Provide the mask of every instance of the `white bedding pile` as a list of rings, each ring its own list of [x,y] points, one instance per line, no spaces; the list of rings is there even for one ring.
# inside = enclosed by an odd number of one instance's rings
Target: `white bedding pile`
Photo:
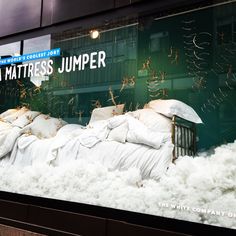
[[[195,158],[186,156],[179,158],[175,165],[171,163],[173,146],[170,140],[170,120],[160,115],[156,116],[152,110],[144,109],[134,112],[91,123],[88,127],[72,124],[66,124],[58,119],[33,113],[22,118],[26,111],[19,114],[18,110],[13,109],[0,115],[0,190],[86,203],[156,215],[228,227],[236,228],[236,142],[216,148],[214,154],[209,155],[205,153]],[[17,121],[17,126],[12,123]]]
[[[76,160],[83,159],[101,163],[111,170],[126,170],[132,167],[139,168],[142,178],[150,178],[159,179],[166,171],[172,159],[172,154],[173,146],[171,142],[171,132],[161,132],[153,131],[149,128],[145,126],[142,122],[128,114],[126,115],[115,116],[109,119],[95,122],[87,127],[73,124],[68,124],[59,129],[56,135],[48,135],[50,130],[44,123],[52,120],[56,118],[46,119],[41,114],[35,118],[33,122],[23,128],[19,132],[31,131],[30,135],[17,135],[12,146],[12,151],[9,155],[2,159],[2,165],[14,165],[20,168],[37,163],[45,163],[56,166],[65,164],[72,160]],[[56,121],[52,127],[56,130]],[[39,124],[39,119],[43,120]]]
[[[14,165],[7,167],[0,167],[0,182],[1,190],[33,195],[79,202],[151,214],[221,226],[236,228],[236,221],[232,214],[236,211],[236,142],[221,146],[215,149],[215,153],[208,156],[205,155],[194,158],[190,157],[182,157],[177,161],[176,165],[172,165],[160,181],[155,181],[150,179],[142,180],[140,171],[134,168],[124,171],[110,171],[103,165],[83,159],[73,160],[63,165],[54,167],[46,164],[36,163],[31,166],[27,166],[20,168]],[[223,216],[216,216],[216,210],[223,212]],[[174,209],[174,204],[181,206],[181,209]],[[197,210],[208,210],[208,213],[197,212]],[[170,204],[164,207],[161,203]]]
[[[10,109],[0,115],[0,162],[5,163],[10,159],[14,159],[13,153],[16,153],[16,149],[19,147],[20,152],[22,146],[17,144],[22,142],[20,138],[26,139],[27,136],[35,135],[32,137],[30,137],[30,141],[27,140],[27,144],[30,144],[38,138],[50,138],[55,136],[57,132],[62,126],[66,124],[65,122],[59,119],[53,118],[49,116],[43,115],[38,112],[34,111],[30,111],[29,109],[24,107],[17,109]],[[28,145],[24,144],[22,145],[25,147]]]

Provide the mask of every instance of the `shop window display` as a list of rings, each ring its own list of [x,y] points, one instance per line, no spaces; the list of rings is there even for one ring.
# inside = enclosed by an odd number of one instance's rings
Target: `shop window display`
[[[1,145],[0,154],[0,182],[1,190],[97,205],[215,225],[236,228],[235,169],[236,108],[234,103],[236,80],[235,3],[226,3],[201,9],[160,17],[154,14],[140,18],[111,22],[104,26],[97,27],[97,34],[91,38],[91,29],[82,30],[74,28],[44,36],[26,40],[19,44],[20,49],[13,48],[11,53],[5,50],[10,48],[8,44],[0,48],[1,59],[23,52],[23,55],[52,49],[60,49],[60,55],[8,65],[1,65],[1,95],[0,136]],[[16,79],[9,75],[10,67],[15,67],[18,75]],[[34,74],[39,65],[39,75]],[[31,66],[35,72],[29,73]]]

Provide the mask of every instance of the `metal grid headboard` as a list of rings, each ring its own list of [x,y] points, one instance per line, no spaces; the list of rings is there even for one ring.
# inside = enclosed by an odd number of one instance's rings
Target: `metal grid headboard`
[[[174,144],[173,157],[173,161],[179,157],[180,156],[186,156],[184,155],[194,156],[196,153],[196,127],[195,123],[190,122],[176,116],[173,116],[172,121],[172,143]]]

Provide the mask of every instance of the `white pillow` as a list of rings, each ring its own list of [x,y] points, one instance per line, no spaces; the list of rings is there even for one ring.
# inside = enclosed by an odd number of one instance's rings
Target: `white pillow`
[[[115,115],[121,115],[123,113],[124,105],[125,104],[121,104],[116,106],[111,106],[99,108],[95,108],[92,112],[91,117],[89,124],[90,124],[96,121],[109,119]]]
[[[156,149],[159,149],[161,145],[165,143],[166,142],[171,140],[171,133],[168,133],[154,132],[148,128],[146,126],[136,119],[132,117],[127,116],[128,127],[129,129],[127,135],[127,141],[132,143],[143,144],[147,145]]]
[[[107,139],[110,140],[119,142],[124,143],[126,142],[126,139],[128,131],[128,126],[127,122],[124,123],[111,130],[109,134]]]
[[[164,116],[163,115],[156,112],[152,109],[148,108],[143,108],[145,109],[140,109],[134,112],[134,114],[140,122],[141,122],[151,130],[155,132],[171,132],[172,127],[172,123],[171,119]]]
[[[8,110],[0,114],[0,118],[5,118],[5,117],[13,114],[19,110],[16,109],[8,109]]]
[[[9,112],[9,115],[7,115],[2,119],[6,122],[13,123],[16,119],[28,111],[28,109],[24,107],[20,109],[18,109],[15,111]]]
[[[22,115],[18,117],[15,121],[12,122],[12,125],[17,126],[21,128],[22,128],[31,123],[35,118],[37,116],[41,113],[40,112],[34,111],[28,111],[26,112]]]
[[[193,108],[182,102],[174,99],[164,100],[158,99],[160,100],[155,100],[151,101],[148,103],[148,107],[152,109],[156,112],[164,115],[168,117],[173,117],[171,116],[175,115],[189,121],[196,123],[203,123],[201,119],[198,115],[194,110]]]
[[[113,129],[119,126],[125,122],[127,122],[127,116],[125,113],[124,115],[120,115],[116,116],[113,117],[108,120],[107,125],[109,129]]]
[[[65,125],[65,121],[55,118],[53,118],[43,114],[41,114],[35,118],[33,122],[25,127],[22,132],[29,132],[33,135],[37,136],[39,138],[49,138],[54,137],[57,133],[58,130],[64,125]]]

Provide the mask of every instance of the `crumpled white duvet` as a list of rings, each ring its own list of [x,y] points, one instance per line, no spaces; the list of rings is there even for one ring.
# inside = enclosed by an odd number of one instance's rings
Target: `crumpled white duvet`
[[[156,149],[159,149],[163,143],[164,143],[171,140],[171,133],[159,132],[155,132],[150,129],[137,119],[133,117],[128,114],[124,114],[126,115],[115,116],[107,121],[108,122],[107,126],[111,129],[116,129],[118,128],[125,123],[127,128],[127,131],[126,140],[131,143],[143,144],[152,147]]]
[[[122,116],[122,122],[119,123],[120,117],[115,117],[109,120],[94,123],[93,127],[87,128],[79,125],[71,124],[66,125],[60,129],[55,137],[47,139],[40,139],[33,135],[23,135],[17,139],[12,152],[10,156],[8,164],[12,164],[20,167],[37,163],[46,163],[52,165],[63,165],[72,160],[83,159],[101,163],[106,166],[111,170],[126,170],[129,168],[134,167],[139,169],[143,178],[150,178],[159,179],[166,171],[172,159],[172,154],[173,146],[170,141],[170,134],[155,133],[155,137],[144,125],[137,121],[132,117]],[[115,141],[109,141],[106,139],[110,131],[124,123],[128,122],[128,126],[127,138],[129,142],[123,143]]]

